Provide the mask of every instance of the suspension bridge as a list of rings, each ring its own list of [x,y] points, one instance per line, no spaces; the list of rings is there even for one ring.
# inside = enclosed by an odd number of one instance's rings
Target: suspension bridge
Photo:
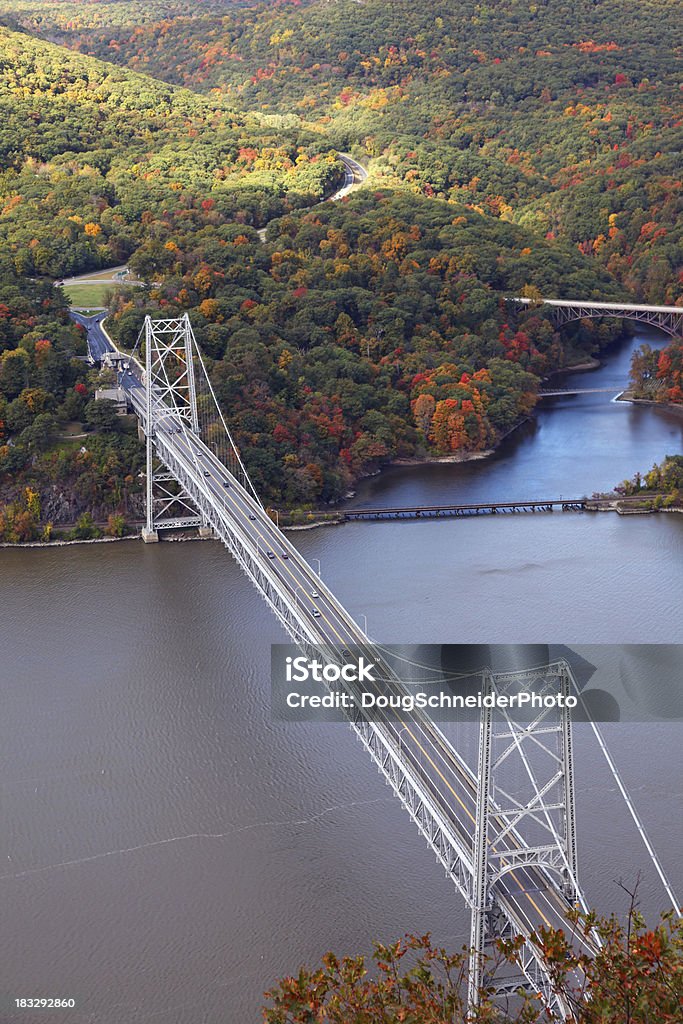
[[[540,994],[558,1019],[570,1019],[571,1009],[554,989],[533,936],[545,928],[562,928],[577,952],[594,955],[600,940],[573,927],[568,916],[573,907],[587,908],[578,881],[573,759],[570,711],[543,711],[525,724],[485,708],[481,714],[477,765],[471,765],[427,715],[417,710],[407,714],[387,708],[379,719],[369,721],[356,703],[348,718],[355,734],[433,851],[471,911],[469,998],[473,1005],[484,982],[503,994],[526,988]],[[196,524],[222,541],[293,640],[308,656],[336,650],[340,665],[351,651],[376,665],[378,690],[407,694],[406,683],[392,669],[381,647],[371,640],[264,510],[222,415],[186,314],[180,319],[144,320],[144,362],[114,350],[97,317],[86,328],[109,346],[105,359],[117,364],[120,385],[138,419],[147,446],[147,520],[143,538],[155,542],[163,529]],[[483,695],[505,695],[521,688],[567,696],[577,688],[569,664],[562,660],[519,673],[481,673]],[[519,974],[489,979],[486,953],[496,937],[520,937]],[[511,782],[513,761],[528,784],[524,792],[515,790]],[[649,850],[664,882],[668,885],[653,850]]]

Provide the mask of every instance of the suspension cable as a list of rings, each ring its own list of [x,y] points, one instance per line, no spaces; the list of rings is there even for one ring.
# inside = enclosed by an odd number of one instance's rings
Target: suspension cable
[[[599,746],[639,834],[642,840],[670,901],[674,912],[679,918],[683,917],[680,904],[643,824],[633,801],[622,779],[601,732],[591,715],[584,698],[574,680],[573,675],[570,674],[578,700],[586,715],[586,719],[590,724]]]
[[[596,723],[590,718],[591,726],[602,752],[644,844],[671,903],[673,909],[679,918],[683,917],[680,904],[676,897],[674,890],[666,875],[655,850],[640,819],[639,815],[614,762],[603,737]],[[580,697],[583,708],[587,710],[584,701]]]

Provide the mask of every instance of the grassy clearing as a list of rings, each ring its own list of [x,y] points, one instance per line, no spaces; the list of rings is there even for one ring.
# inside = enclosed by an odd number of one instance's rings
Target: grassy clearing
[[[75,284],[64,286],[63,290],[70,299],[73,306],[80,307],[85,307],[89,309],[93,307],[102,307],[108,305],[108,299],[115,287],[111,284],[97,283],[89,283],[85,284]]]

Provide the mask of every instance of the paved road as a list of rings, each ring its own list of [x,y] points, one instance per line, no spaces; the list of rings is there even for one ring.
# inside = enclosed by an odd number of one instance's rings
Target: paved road
[[[626,310],[636,312],[669,313],[683,316],[683,306],[673,306],[641,304],[635,304],[627,301],[621,302],[607,302],[588,299],[567,299],[563,300],[542,298],[538,300],[519,297],[514,297],[506,301],[527,305],[541,303],[549,306],[561,308],[574,307],[588,307],[608,311]]]
[[[101,362],[107,352],[114,352],[114,349],[102,328],[102,323],[107,315],[107,311],[99,312],[94,316],[87,316],[70,309],[71,318],[86,329],[89,355],[96,362]]]
[[[62,286],[66,286],[75,284],[98,283],[103,283],[120,284],[125,281],[132,283],[139,283],[130,272],[126,264],[98,271],[93,271],[73,277],[62,279],[55,282],[55,285]],[[109,276],[103,277],[105,273]]]
[[[338,158],[344,164],[345,172],[344,181],[341,187],[329,198],[333,201],[337,201],[341,199],[351,191],[356,186],[363,183],[367,178],[367,172],[363,166],[353,158],[347,154],[339,153]]]
[[[338,158],[343,164],[345,169],[343,184],[330,196],[320,202],[337,201],[349,194],[356,187],[364,182],[368,175],[364,167],[353,158],[347,154],[337,153]],[[266,237],[267,227],[257,229],[257,233],[261,241],[265,243]],[[315,207],[321,203],[316,203]]]

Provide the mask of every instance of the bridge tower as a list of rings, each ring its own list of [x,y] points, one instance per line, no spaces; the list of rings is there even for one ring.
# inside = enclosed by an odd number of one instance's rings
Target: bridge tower
[[[146,524],[142,538],[147,542],[157,541],[159,528],[200,527],[205,525],[190,497],[155,456],[154,441],[160,420],[174,412],[195,433],[199,434],[199,421],[193,347],[194,343],[188,315],[182,318],[170,320],[153,320],[147,315],[145,322],[146,419],[145,424],[146,454]]]
[[[502,708],[484,707],[481,713],[477,779],[477,811],[472,859],[469,1003],[476,1003],[481,985],[491,985],[499,995],[510,994],[522,988],[540,991],[562,1016],[568,1016],[539,965],[534,947],[527,941],[521,949],[519,959],[522,975],[494,979],[487,976],[487,958],[495,938],[512,938],[520,934],[500,904],[504,897],[506,876],[513,874],[515,888],[523,889],[531,881],[526,869],[535,868],[550,876],[570,906],[579,904],[586,909],[578,884],[571,712],[569,708],[539,708],[528,722]],[[573,677],[567,661],[515,672],[484,672],[482,694],[493,698],[526,692],[540,697],[560,695],[565,699],[572,694]]]
[[[145,395],[144,428],[146,444],[146,524],[142,538],[148,542],[157,541],[160,528],[198,527],[210,533],[211,529],[206,509],[201,509],[177,479],[177,474],[169,470],[158,458],[158,433],[175,430],[186,434],[186,442],[192,434],[192,450],[199,441],[216,456],[225,467],[260,505],[260,500],[248,475],[219,406],[187,313],[181,318],[152,320],[148,315],[144,323],[145,357]]]

